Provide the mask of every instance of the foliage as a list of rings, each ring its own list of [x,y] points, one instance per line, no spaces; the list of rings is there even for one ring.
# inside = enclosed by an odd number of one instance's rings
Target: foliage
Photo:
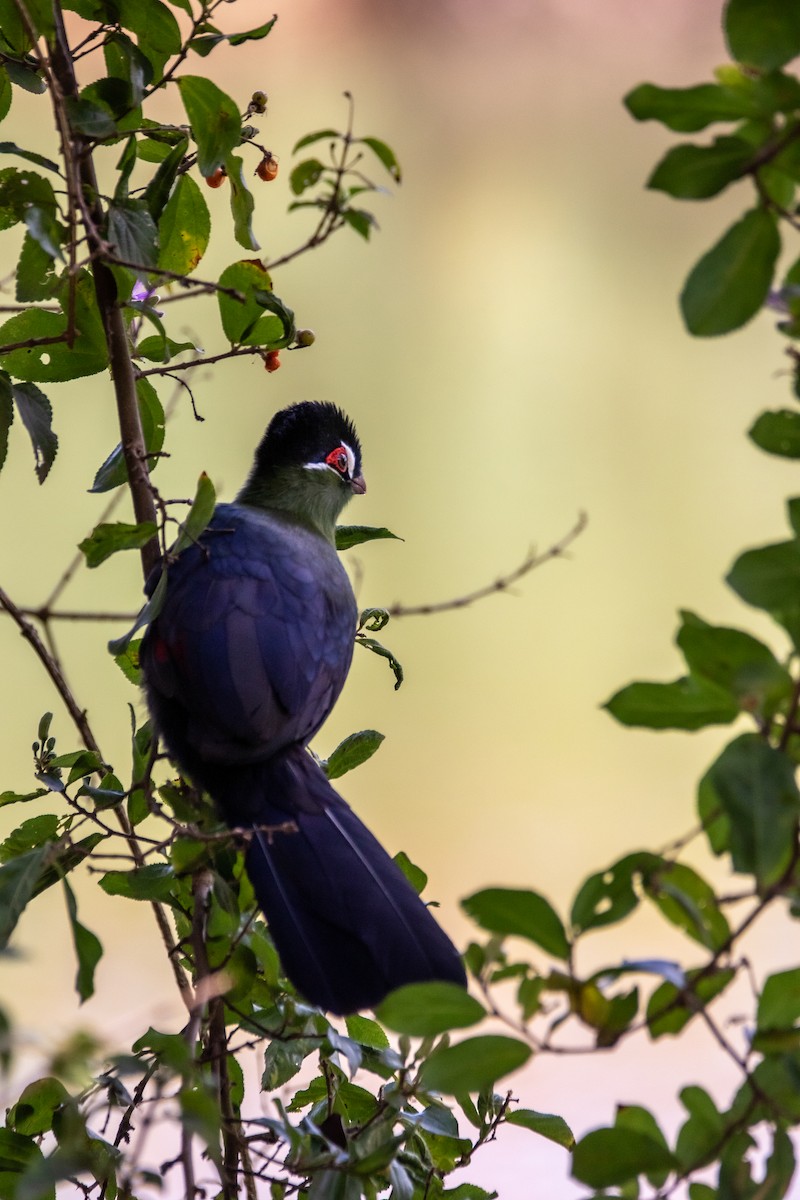
[[[66,1180],[88,1197],[138,1197],[180,1175],[187,1197],[202,1187],[225,1198],[306,1194],[313,1200],[391,1195],[396,1200],[483,1200],[482,1188],[448,1178],[509,1123],[571,1151],[572,1176],[597,1196],[670,1195],[687,1185],[691,1200],[786,1195],[795,1169],[791,1132],[800,1122],[800,968],[776,972],[755,988],[752,1029],[741,1046],[721,1024],[713,1005],[745,971],[740,938],[767,909],[778,906],[797,916],[800,728],[800,498],[788,503],[790,539],[742,553],[727,576],[733,591],[778,626],[778,648],[685,611],[676,640],[687,669],[674,683],[630,683],[606,703],[624,725],[685,730],[742,722],[698,786],[699,833],[728,870],[744,877],[740,892],[717,891],[684,857],[691,835],[660,852],[631,851],[581,882],[565,915],[534,889],[485,888],[463,902],[478,931],[466,953],[473,993],[445,984],[414,985],[388,996],[375,1015],[332,1021],[293,992],[254,905],[237,838],[221,827],[208,799],[159,767],[149,725],[132,726],[130,763],[108,763],[35,620],[48,630],[58,611],[24,612],[0,589],[0,605],[27,636],[75,726],[70,740],[46,712],[33,740],[35,788],[0,793],[0,805],[20,808],[20,823],[0,846],[0,946],[8,946],[21,913],[49,887],[62,891],[75,951],[77,995],[91,997],[102,943],[81,920],[69,875],[91,862],[103,893],[149,905],[188,1018],[183,1029],[148,1029],[109,1059],[80,1037],[15,1099],[0,1132],[0,1193],[14,1200],[46,1200]],[[0,467],[15,411],[31,437],[37,478],[44,483],[57,453],[58,408],[49,385],[111,369],[121,438],[93,474],[93,492],[112,492],[112,504],[79,546],[89,570],[121,551],[139,550],[145,570],[199,536],[213,511],[214,491],[204,474],[183,522],[149,480],[169,434],[158,389],[168,377],[185,382],[197,365],[255,354],[273,371],[283,350],[307,349],[314,341],[273,287],[273,272],[347,227],[368,238],[375,218],[359,206],[375,189],[361,159],[400,182],[398,161],[384,141],[354,135],[352,101],[344,133],[330,127],[299,139],[301,158],[288,175],[291,209],[311,209],[317,223],[301,243],[270,261],[257,260],[252,220],[259,184],[274,181],[277,160],[257,139],[268,97],[257,89],[243,105],[187,66],[225,43],[246,48],[273,34],[274,18],[245,32],[225,33],[212,21],[222,0],[64,0],[0,0],[0,120],[21,87],[52,106],[61,145],[50,158],[8,141],[0,145],[13,164],[0,171],[0,229],[21,235],[15,279],[18,309],[0,329]],[[740,182],[755,189],[750,205],[691,271],[680,299],[688,330],[701,337],[731,332],[753,317],[768,299],[779,310],[800,400],[800,259],[773,283],[782,240],[797,228],[795,190],[800,178],[800,80],[783,69],[800,51],[800,24],[785,0],[728,0],[724,26],[734,61],[710,83],[680,89],[641,85],[626,98],[631,114],[689,134],[719,123],[732,127],[708,145],[682,144],[664,155],[649,185],[680,199],[706,199]],[[675,1037],[694,1021],[703,1022],[742,1076],[730,1103],[721,1108],[697,1082],[679,1093],[685,1116],[673,1138],[643,1106],[621,1105],[613,1123],[575,1140],[561,1116],[519,1107],[502,1081],[538,1053],[610,1049],[625,1037]],[[609,961],[591,972],[581,967],[586,937],[626,919],[646,905],[686,940],[686,960]],[[206,355],[170,335],[155,289],[176,300],[215,295],[222,350]],[[211,229],[204,186],[229,188],[232,238],[248,253],[212,280],[197,277]],[[798,413],[789,409],[757,417],[750,437],[766,453],[799,457]],[[334,779],[377,752],[383,735],[367,728],[345,739],[323,765]],[[398,613],[372,607],[361,614],[357,643],[387,659],[400,687],[401,665],[374,636]],[[165,1165],[150,1162],[134,1133],[157,1117],[174,1130],[174,1155]],[[158,587],[133,629],[111,647],[127,681],[139,682],[136,634],[160,603]],[[151,99],[174,85],[186,119],[173,125],[150,117]],[[564,548],[569,538],[505,579],[431,612],[489,594]],[[261,1054],[265,1108],[241,1064],[243,1049]],[[341,529],[340,548],[392,535],[387,529]],[[762,1180],[755,1182],[750,1157],[757,1136],[768,1152]],[[0,1069],[11,1067],[15,1041],[2,1018]],[[418,891],[426,887],[425,872],[401,855],[399,864]],[[128,494],[133,520],[111,522],[114,497]],[[83,86],[75,73],[88,58],[99,78]],[[260,182],[251,192],[245,161]]]

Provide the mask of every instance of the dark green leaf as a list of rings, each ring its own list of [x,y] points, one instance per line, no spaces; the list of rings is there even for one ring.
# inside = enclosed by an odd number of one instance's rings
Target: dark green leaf
[[[233,154],[226,156],[225,165],[229,179],[231,210],[234,222],[234,236],[239,245],[249,250],[258,250],[259,246],[252,229],[252,218],[254,210],[254,201],[253,196],[244,179],[243,162],[240,156]]]
[[[20,349],[1,355],[0,365],[17,379],[35,382],[62,381],[96,374],[107,366],[108,358],[104,330],[96,303],[93,284],[89,275],[84,272],[78,278],[75,289],[75,339],[71,348],[67,343],[67,318],[65,314],[32,309],[11,317],[0,329],[0,347],[33,339],[50,338],[63,339],[49,344]],[[65,284],[64,304],[67,305]]]
[[[238,107],[232,99],[209,80],[199,76],[182,76],[177,80],[183,102],[198,149],[198,168],[203,176],[208,177],[219,167],[223,165],[228,156],[239,144],[241,125]]]
[[[421,1072],[421,1084],[427,1090],[451,1094],[482,1091],[490,1087],[499,1079],[524,1065],[530,1057],[532,1052],[529,1046],[516,1039],[498,1035],[486,1035],[467,1039],[456,1045],[437,1049],[426,1059]]]
[[[462,907],[482,928],[494,933],[520,936],[532,941],[557,958],[564,959],[569,958],[570,948],[561,919],[546,899],[534,891],[499,888],[491,888],[475,893],[462,901]]]
[[[657,1140],[647,1134],[635,1130],[619,1127],[592,1130],[578,1142],[573,1152],[572,1173],[579,1181],[595,1188],[604,1188],[624,1184],[640,1175],[655,1171],[668,1171],[674,1167],[675,1162],[669,1150]]]
[[[642,121],[653,119],[659,121],[675,132],[697,132],[716,122],[737,120],[759,116],[761,111],[753,96],[747,91],[725,87],[715,84],[703,84],[685,88],[664,88],[651,84],[642,84],[631,91],[623,101],[634,119]]]
[[[332,753],[325,764],[325,772],[329,780],[338,778],[368,760],[377,750],[384,739],[384,735],[374,730],[364,730],[347,736]]]
[[[300,195],[307,189],[315,185],[321,177],[325,169],[324,164],[315,158],[302,161],[293,168],[290,175],[290,185],[292,192],[296,195]]]
[[[793,969],[773,974],[766,979],[759,999],[757,1015],[757,1027],[759,1032],[786,1029],[793,1029],[800,1016],[800,969]]]
[[[142,198],[154,222],[159,222],[174,186],[178,170],[182,164],[188,149],[188,139],[183,138],[172,148],[163,145],[159,148],[166,150],[166,154],[160,162],[157,171],[142,193]],[[160,145],[150,141],[150,145]]]
[[[764,741],[757,734],[744,734],[730,743],[709,770],[709,776],[730,823],[730,846],[734,870],[755,875],[761,886],[767,886],[780,878],[792,858],[800,803],[793,765],[787,756]]]
[[[195,496],[186,520],[182,522],[179,535],[170,551],[174,554],[179,554],[186,548],[195,543],[207,527],[213,516],[216,502],[216,493],[212,482],[206,473],[202,472],[199,478]]]
[[[372,214],[364,210],[348,208],[342,211],[341,215],[344,221],[348,224],[365,240],[369,240],[372,230],[377,227],[377,222]]]
[[[30,851],[15,858],[0,867],[0,950],[5,948],[22,913],[35,892],[41,870],[47,857],[50,847],[46,844],[35,847]]]
[[[57,208],[53,186],[49,180],[35,172],[11,167],[0,170],[0,228],[4,229],[24,220],[26,212],[33,205],[54,214]]]
[[[435,1036],[449,1030],[471,1026],[483,1019],[486,1014],[482,1005],[458,985],[446,982],[429,982],[406,985],[392,992],[377,1008],[376,1014],[381,1023],[396,1032],[419,1037]]]
[[[4,464],[7,456],[9,432],[14,419],[13,391],[10,379],[5,372],[0,371],[0,470]]]
[[[727,920],[718,906],[713,888],[690,867],[678,862],[665,862],[644,875],[644,887],[647,895],[657,906],[666,918],[708,949],[719,951],[729,939],[730,929]]]
[[[244,298],[243,302],[222,293],[218,293],[218,301],[223,329],[226,337],[234,344],[264,345],[275,349],[274,341],[280,342],[284,331],[283,323],[259,301],[267,295],[271,286],[270,276],[258,261],[247,260],[234,263],[225,269],[219,279],[220,285],[240,292]]]
[[[200,348],[192,341],[179,342],[162,335],[153,335],[138,342],[134,357],[145,359],[149,361],[164,363],[170,361],[172,357],[187,351],[197,352]]]
[[[72,130],[88,138],[99,140],[117,138],[119,132],[110,109],[106,105],[84,98],[68,97],[65,102],[68,119]]]
[[[144,522],[137,524],[118,523],[106,523],[96,526],[91,535],[78,545],[85,557],[87,566],[91,568],[96,567],[118,551],[141,548],[156,535],[157,530],[154,522]]]
[[[70,1096],[63,1084],[57,1079],[51,1076],[46,1076],[35,1081],[24,1088],[17,1102],[8,1112],[8,1124],[21,1134],[36,1136],[52,1131],[54,1114],[63,1105],[69,1102]]]
[[[651,869],[662,862],[660,856],[644,853],[627,855],[606,870],[589,876],[579,890],[573,903],[570,919],[578,934],[593,928],[597,928],[623,920],[639,904],[639,894],[634,885],[634,880],[644,870]]]
[[[724,14],[724,30],[732,57],[741,63],[767,71],[783,66],[800,53],[800,11],[795,5],[784,0],[728,0]]]
[[[336,129],[325,129],[304,136],[297,141],[293,148],[293,153],[297,153],[301,149],[320,140],[328,139],[335,140],[342,136]]]
[[[155,266],[158,258],[158,230],[148,207],[144,200],[133,200],[123,203],[112,205],[109,212],[108,240],[115,247],[117,256],[125,261],[144,268]]]
[[[358,140],[370,148],[387,170],[392,177],[397,183],[401,183],[401,171],[400,166],[394,153],[386,143],[373,137],[364,137]]]
[[[800,414],[792,410],[780,410],[761,413],[749,430],[749,435],[755,444],[768,453],[787,458],[800,458]]]
[[[166,597],[167,583],[167,571],[162,571],[155,588],[150,598],[138,615],[134,625],[126,633],[115,639],[110,640],[108,644],[108,651],[117,659],[126,652],[136,632],[154,619],[160,611]]]
[[[681,678],[671,683],[635,682],[619,690],[604,706],[623,725],[656,729],[696,730],[709,725],[730,723],[738,716],[739,707],[729,693],[710,681],[693,676]]]
[[[404,851],[400,851],[393,856],[393,860],[398,866],[408,881],[419,896],[423,891],[428,883],[428,876],[420,867],[413,863]]]
[[[562,1117],[556,1115],[543,1113],[528,1109],[514,1109],[508,1113],[506,1119],[508,1123],[525,1128],[542,1136],[569,1150],[575,1145],[575,1138],[569,1127]]]
[[[61,174],[59,164],[40,154],[22,147],[17,146],[15,143],[8,141],[0,141],[0,154],[8,153],[13,154],[26,160],[50,170],[57,174]]]
[[[683,623],[676,640],[693,674],[707,679],[723,688],[734,696],[741,710],[770,716],[791,691],[792,681],[788,671],[777,660],[769,648],[752,636],[740,630],[711,626],[693,613],[684,610],[681,614]]]
[[[121,27],[135,34],[140,50],[150,62],[154,80],[160,76],[168,58],[179,53],[182,42],[179,26],[173,14],[160,0],[115,0]]]
[[[4,68],[0,67],[0,121],[4,120],[10,110],[13,96],[13,91],[8,73]]]
[[[679,1131],[675,1150],[677,1159],[684,1170],[694,1169],[714,1159],[724,1139],[725,1124],[712,1099],[704,1089],[696,1085],[682,1088],[680,1099],[689,1114],[689,1118]]]
[[[100,886],[109,895],[117,895],[136,900],[157,901],[165,901],[170,899],[174,887],[175,877],[171,865],[163,863],[155,863],[128,871],[109,871],[100,880]]]
[[[663,191],[676,198],[699,199],[716,195],[745,172],[753,159],[754,151],[750,143],[740,138],[732,137],[719,137],[709,146],[681,145],[670,149],[651,175],[647,184],[650,189]]]
[[[158,226],[160,246],[158,264],[160,268],[180,274],[190,274],[198,265],[206,251],[210,235],[210,216],[207,204],[197,183],[187,174],[179,178],[159,220]]]
[[[397,691],[402,684],[404,677],[403,668],[392,652],[376,640],[359,634],[356,638],[356,645],[362,646],[380,657],[386,658],[392,670],[395,677],[395,683],[394,687]]]
[[[702,1005],[706,1005],[723,991],[734,978],[736,972],[732,969],[727,969],[702,974],[696,970],[686,972],[686,988],[680,989],[671,982],[665,981],[652,994],[647,1006],[646,1016],[650,1037],[655,1039],[665,1034],[675,1035],[681,1032],[688,1022],[699,1012]],[[683,997],[688,992],[692,999]]]
[[[54,462],[58,447],[58,439],[51,427],[52,409],[50,402],[41,390],[32,383],[15,383],[12,388],[13,396],[21,419],[30,437],[34,452],[36,474],[40,484],[44,482]]]
[[[24,1172],[45,1162],[41,1149],[34,1138],[25,1136],[7,1128],[0,1128],[0,1194],[7,1195],[10,1200],[18,1200],[18,1184]],[[55,1186],[51,1186],[40,1191],[34,1200],[55,1200]]]
[[[727,231],[719,241],[704,255],[690,272],[681,295],[682,312],[689,332],[697,336],[716,336],[733,331],[748,322],[761,307],[768,293],[781,243],[775,218],[771,213],[759,208],[750,211]]]
[[[352,526],[337,526],[336,533],[336,549],[341,551],[351,548],[356,545],[373,540],[384,539],[404,540],[384,527]]]
[[[247,41],[260,40],[267,36],[271,31],[277,20],[277,15],[272,17],[269,21],[251,30],[229,35],[228,40],[231,46],[237,46]]]
[[[16,299],[22,303],[52,299],[58,289],[59,280],[56,274],[54,258],[43,248],[39,240],[27,233],[23,241],[16,273]]]
[[[29,802],[49,793],[47,788],[37,788],[33,792],[22,794],[16,793],[12,791],[5,791],[0,794],[0,808],[11,804]]]
[[[148,378],[139,378],[136,382],[136,389],[143,434],[147,453],[156,456],[162,449],[165,433],[165,420],[163,408],[154,388]],[[113,489],[127,482],[127,468],[120,443],[113,451],[97,471],[90,491],[98,493]],[[151,471],[158,460],[151,464]]]
[[[82,924],[78,921],[76,900],[68,881],[64,879],[63,884],[71,930],[78,963],[78,969],[76,977],[76,990],[83,1003],[94,994],[94,975],[95,969],[103,953],[103,948],[98,938]]]

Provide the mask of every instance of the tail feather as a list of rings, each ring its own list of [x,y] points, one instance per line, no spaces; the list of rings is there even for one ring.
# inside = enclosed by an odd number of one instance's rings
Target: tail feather
[[[257,829],[246,855],[247,870],[288,977],[308,1000],[338,1015],[376,1006],[390,990],[413,981],[447,980],[464,986],[465,976],[457,951],[386,851],[332,787],[318,766],[304,750],[298,748],[279,760],[230,771],[210,789],[231,825],[275,826],[293,820],[298,832],[272,833]]]

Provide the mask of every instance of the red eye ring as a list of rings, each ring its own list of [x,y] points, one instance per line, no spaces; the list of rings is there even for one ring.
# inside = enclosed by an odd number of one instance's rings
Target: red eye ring
[[[348,457],[344,448],[340,446],[335,449],[325,458],[326,464],[345,477],[348,473]]]

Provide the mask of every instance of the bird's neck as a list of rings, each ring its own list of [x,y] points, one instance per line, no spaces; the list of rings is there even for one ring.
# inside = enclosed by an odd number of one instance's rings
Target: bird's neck
[[[337,519],[348,497],[340,488],[333,489],[325,477],[317,478],[316,472],[288,468],[272,470],[268,476],[253,473],[236,497],[236,503],[276,513],[320,534],[334,546]]]

